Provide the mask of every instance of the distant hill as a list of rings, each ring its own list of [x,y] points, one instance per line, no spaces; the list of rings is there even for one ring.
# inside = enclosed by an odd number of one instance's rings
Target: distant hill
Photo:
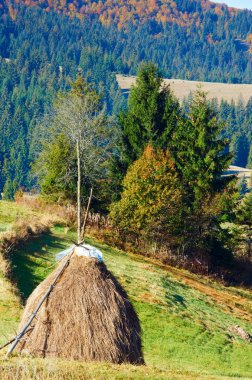
[[[235,83],[252,83],[252,11],[235,9],[223,4],[219,4],[206,0],[82,0],[1,0],[0,5],[0,18],[5,20],[8,15],[13,22],[17,22],[24,8],[34,9],[40,9],[49,14],[54,13],[67,16],[72,20],[80,20],[83,28],[88,27],[87,23],[91,21],[93,25],[97,23],[95,34],[89,38],[97,39],[101,31],[104,36],[108,33],[102,28],[113,29],[117,40],[110,36],[107,42],[113,63],[118,59],[122,59],[120,72],[135,74],[139,63],[143,61],[152,61],[158,64],[163,71],[164,76],[192,80]],[[9,56],[1,54],[2,58]]]
[[[13,19],[15,19],[17,13],[12,5],[24,5],[31,7],[39,6],[47,12],[54,11],[58,13],[62,13],[71,17],[77,17],[81,19],[92,16],[97,16],[104,26],[115,22],[120,28],[130,22],[136,23],[140,22],[144,22],[149,19],[164,23],[177,23],[182,26],[188,26],[195,22],[199,22],[203,15],[211,10],[218,18],[228,12],[231,16],[239,11],[235,8],[231,8],[224,4],[219,4],[206,0],[178,0],[174,1],[168,0],[142,0],[138,1],[132,0],[66,0],[61,1],[55,0],[15,0],[15,4],[10,0],[4,0],[2,5],[8,9]]]
[[[209,100],[215,98],[219,101],[224,100],[229,103],[233,100],[236,104],[242,99],[246,105],[252,96],[252,84],[233,84],[219,83],[194,81],[174,79],[166,79],[163,81],[167,84],[169,84],[176,97],[180,100],[182,100],[187,97],[193,92],[200,86],[203,90],[207,92]],[[116,76],[118,84],[122,91],[125,93],[129,92],[130,88],[134,85],[136,81],[136,77],[132,76],[127,76],[118,74]]]
[[[126,104],[115,78],[115,73],[120,73],[124,75],[135,76],[142,62],[152,61],[158,66],[164,77],[195,81],[237,84],[252,84],[252,57],[251,53],[252,33],[252,12],[239,10],[204,0],[79,0],[0,0],[0,58],[0,84],[0,193],[8,178],[17,186],[29,188],[34,184],[30,172],[30,166],[37,154],[39,133],[37,127],[41,118],[53,102],[56,92],[68,89],[70,83],[78,73],[88,77],[103,94],[108,113],[116,114]],[[251,102],[249,106],[238,110],[225,106],[221,117],[224,121],[228,120],[226,133],[232,142],[232,148],[235,153],[234,164],[245,167],[251,161],[249,153],[251,144]],[[244,93],[244,99],[250,96]]]

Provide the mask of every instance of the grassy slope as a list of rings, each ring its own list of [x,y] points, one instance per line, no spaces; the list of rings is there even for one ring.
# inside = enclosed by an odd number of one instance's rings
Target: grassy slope
[[[220,103],[222,99],[230,103],[233,99],[237,105],[240,98],[242,97],[246,105],[251,97],[252,89],[252,84],[230,84],[224,83],[206,82],[194,81],[175,79],[165,79],[165,83],[170,85],[172,90],[177,98],[182,102],[185,97],[187,97],[193,92],[197,90],[198,85],[201,85],[202,89],[208,94],[208,98],[211,99],[216,98]],[[136,80],[136,77],[117,74],[116,77],[119,87],[126,93],[130,90],[131,86],[135,84]]]
[[[9,283],[3,276],[0,271],[0,345],[4,343],[10,336],[15,334],[16,329],[18,321],[20,317],[21,311],[19,300],[20,299],[16,296],[12,287]]]
[[[21,314],[20,301],[13,288],[0,271],[0,344],[6,341],[7,337],[14,334],[16,330],[17,324]],[[1,234],[9,228],[10,228],[12,223],[19,218],[22,218],[27,216],[32,215],[32,210],[28,210],[25,206],[20,206],[16,204],[10,202],[0,201],[0,240],[1,238]]]
[[[9,228],[10,228],[12,223],[18,219],[26,218],[30,216],[37,215],[39,214],[35,211],[35,210],[27,208],[28,207],[24,205],[6,201],[0,201],[0,233],[4,232],[5,231]]]
[[[0,360],[0,368],[5,368],[6,374],[15,374],[16,378],[30,378],[31,373],[43,374],[43,379],[47,377],[61,379],[94,378],[103,379],[107,378],[158,379],[214,379],[230,377],[235,378],[252,378],[252,345],[231,336],[227,329],[237,323],[252,334],[252,293],[241,289],[225,288],[218,284],[170,267],[161,267],[156,263],[137,256],[128,255],[89,238],[89,242],[97,245],[104,253],[107,266],[115,274],[126,289],[140,317],[143,330],[143,339],[144,351],[147,368],[138,368],[130,366],[92,365],[51,360],[47,361],[30,359],[22,360],[16,358],[6,361]],[[16,272],[17,281],[24,297],[53,269],[55,253],[69,245],[74,236],[70,231],[57,227],[50,234],[28,245],[26,249],[17,253],[15,263],[18,268]],[[4,341],[6,336],[12,336],[20,313],[17,299],[5,281],[4,287],[1,282],[0,305],[5,305],[0,314],[0,340]]]

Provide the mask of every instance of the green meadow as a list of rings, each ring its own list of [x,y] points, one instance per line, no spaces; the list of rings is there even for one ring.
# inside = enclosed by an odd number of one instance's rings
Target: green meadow
[[[98,247],[104,254],[105,263],[125,288],[139,316],[142,328],[143,348],[146,366],[138,367],[127,365],[116,366],[103,363],[84,363],[59,360],[49,360],[14,357],[6,360],[3,350],[0,360],[1,379],[120,379],[252,379],[252,344],[242,340],[229,331],[232,326],[238,325],[252,334],[252,293],[248,289],[228,288],[216,282],[170,267],[162,265],[143,257],[115,249],[88,236],[86,241]],[[0,345],[15,335],[22,309],[22,304],[32,291],[55,267],[55,254],[69,246],[75,237],[75,232],[59,225],[52,228],[50,232],[38,237],[26,244],[12,255],[13,276],[16,284],[16,288],[10,285],[9,281],[0,274]],[[24,210],[16,209],[14,204],[10,204],[11,218],[1,212],[1,225],[8,225]]]

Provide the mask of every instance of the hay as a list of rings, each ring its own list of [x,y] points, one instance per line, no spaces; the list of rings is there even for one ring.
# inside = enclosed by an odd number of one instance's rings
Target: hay
[[[74,254],[71,259],[69,265],[63,273],[49,297],[42,306],[37,317],[32,324],[33,328],[17,346],[17,351],[30,354],[39,357],[57,357],[69,359],[89,361],[102,361],[116,363],[122,363],[143,364],[141,345],[139,320],[125,292],[115,278],[107,269],[104,263],[100,263],[96,260]],[[19,332],[24,327],[39,302],[65,263],[66,257],[60,266],[36,288],[29,298],[19,328]]]

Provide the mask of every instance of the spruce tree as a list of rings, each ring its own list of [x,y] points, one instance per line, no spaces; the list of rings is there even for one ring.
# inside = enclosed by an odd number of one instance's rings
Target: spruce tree
[[[15,192],[13,184],[13,181],[9,178],[8,178],[4,186],[3,193],[3,199],[6,200],[14,200],[14,196]]]
[[[166,148],[172,133],[176,128],[179,111],[179,104],[173,95],[169,87],[164,84],[161,74],[155,65],[150,63],[142,66],[138,73],[136,84],[131,90],[128,101],[128,109],[120,115],[119,121],[122,128],[123,141],[125,156],[127,163],[131,163],[141,156],[145,148],[149,143],[159,147]]]
[[[194,95],[190,108],[188,116],[180,119],[176,133],[174,133],[173,146],[173,155],[177,171],[179,175],[181,188],[183,193],[182,208],[183,218],[180,226],[181,246],[183,246],[183,252],[196,255],[202,252],[205,256],[208,252],[215,255],[220,253],[225,243],[228,244],[228,237],[222,229],[220,224],[224,221],[231,220],[232,212],[236,198],[236,188],[233,182],[236,181],[233,177],[224,177],[223,172],[229,165],[233,156],[228,152],[228,141],[220,137],[220,133],[223,126],[217,119],[217,116],[207,100],[206,94],[199,89]]]
[[[251,169],[252,169],[252,143],[250,146],[250,150],[248,158],[248,162],[247,167]]]
[[[188,117],[181,120],[174,135],[173,146],[175,161],[190,202],[190,206],[196,205],[207,194],[213,194],[223,189],[229,180],[222,177],[223,171],[228,168],[233,156],[228,151],[228,140],[220,137],[220,133],[223,127],[222,123],[217,121],[217,115],[207,101],[206,94],[199,89],[194,95],[190,108]]]
[[[121,189],[121,184],[128,167],[141,156],[145,148],[149,144],[156,148],[160,148],[165,151],[169,146],[171,142],[173,134],[177,127],[178,119],[181,112],[178,100],[174,96],[169,87],[164,82],[160,72],[154,64],[150,63],[143,65],[139,70],[135,86],[131,90],[129,96],[127,109],[119,115],[119,124],[121,128],[122,136],[118,154],[113,161],[111,171],[113,191],[116,195]]]

